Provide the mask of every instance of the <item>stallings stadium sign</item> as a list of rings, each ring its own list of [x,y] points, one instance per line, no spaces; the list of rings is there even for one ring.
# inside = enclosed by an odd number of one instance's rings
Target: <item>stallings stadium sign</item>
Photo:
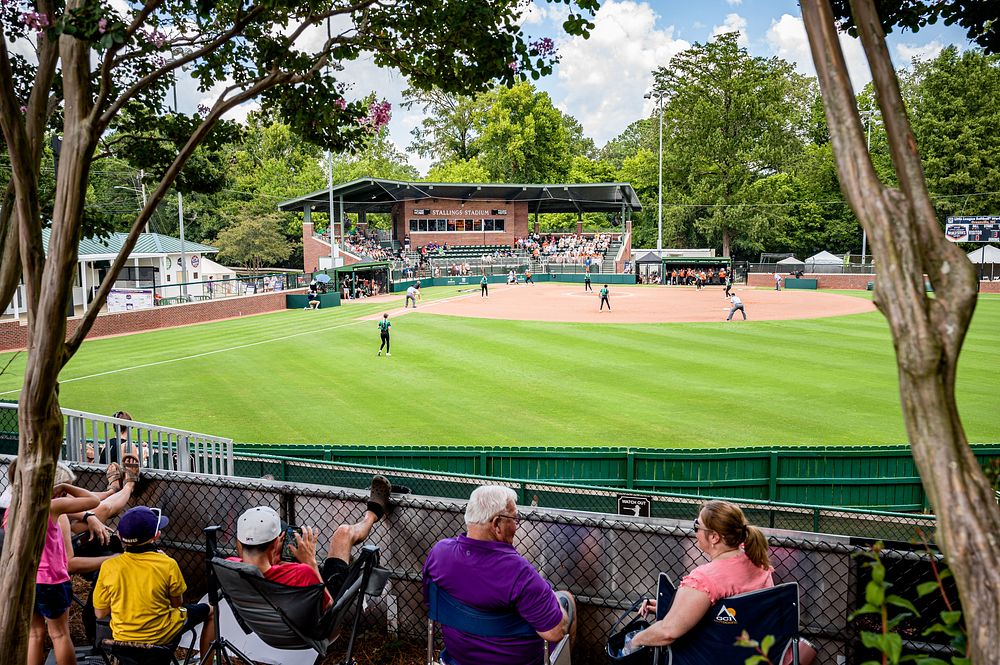
[[[471,215],[480,216],[495,215],[507,215],[507,209],[495,209],[491,210],[481,209],[463,209],[414,209],[411,214],[416,215],[454,216]]]

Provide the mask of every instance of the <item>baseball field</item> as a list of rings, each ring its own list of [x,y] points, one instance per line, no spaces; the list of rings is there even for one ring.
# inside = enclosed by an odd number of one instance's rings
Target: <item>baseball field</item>
[[[88,341],[62,373],[61,402],[64,407],[109,414],[124,408],[137,420],[234,438],[237,442],[434,445],[618,445],[664,447],[716,447],[742,445],[843,445],[905,442],[892,345],[887,326],[866,293],[739,290],[750,320],[724,321],[729,307],[719,287],[707,289],[611,286],[612,311],[598,312],[598,299],[579,284],[543,284],[536,287],[490,285],[490,299],[481,298],[478,287],[424,289],[419,308],[404,311],[402,294],[346,303],[341,307],[316,311],[293,310],[226,321]],[[1000,439],[995,355],[1000,345],[1000,296],[981,296],[963,353],[958,379],[959,404],[969,441],[986,443]],[[0,354],[0,399],[16,399],[24,368],[24,354]],[[379,341],[376,320],[390,312],[392,357],[376,357]]]

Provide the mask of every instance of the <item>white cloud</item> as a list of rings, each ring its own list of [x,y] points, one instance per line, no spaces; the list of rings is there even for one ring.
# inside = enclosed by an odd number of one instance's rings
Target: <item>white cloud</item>
[[[610,0],[601,7],[594,21],[595,27],[589,39],[574,37],[559,43],[560,62],[556,75],[558,82],[542,82],[541,87],[549,91],[558,107],[580,121],[586,134],[601,145],[622,132],[630,124],[640,117],[640,105],[644,103],[643,94],[651,88],[653,68],[667,64],[671,57],[691,46],[688,42],[674,38],[674,28],[656,29],[657,16],[647,3]],[[642,108],[642,115],[649,115],[654,102],[646,102]]]
[[[784,14],[777,20],[773,20],[766,37],[773,53],[784,60],[794,63],[799,72],[808,76],[815,76],[816,73],[803,21],[800,17]],[[872,79],[864,52],[859,40],[842,32],[839,37],[851,82],[855,91],[859,91]]]
[[[747,20],[738,14],[734,13],[730,13],[725,18],[723,24],[714,26],[711,33],[711,37],[713,38],[722,34],[734,32],[738,33],[738,37],[737,42],[739,46],[746,47],[750,44],[747,33]]]
[[[731,6],[738,6],[742,4],[742,0],[726,0],[727,4]]]
[[[896,67],[908,67],[914,59],[926,60],[930,60],[934,58],[943,50],[944,46],[940,41],[935,40],[924,45],[908,44],[900,43],[895,46],[895,50],[897,57]]]
[[[521,25],[537,25],[544,22],[549,16],[551,9],[536,2],[532,1],[525,8],[522,15]]]

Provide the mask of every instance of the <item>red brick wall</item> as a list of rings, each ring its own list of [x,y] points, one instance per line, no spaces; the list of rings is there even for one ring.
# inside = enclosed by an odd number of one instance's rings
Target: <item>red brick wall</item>
[[[818,288],[825,289],[865,290],[869,281],[875,281],[877,275],[847,274],[818,274],[806,273],[803,278],[818,279]],[[773,273],[751,273],[748,277],[749,286],[774,288]],[[980,285],[980,293],[1000,293],[1000,282],[982,281]],[[779,271],[782,278],[782,285],[788,274]]]
[[[528,235],[528,204],[524,202],[491,201],[479,200],[460,202],[436,199],[425,199],[416,201],[405,201],[393,211],[393,222],[397,237],[402,243],[406,235],[410,236],[411,248],[419,247],[431,242],[453,245],[513,245],[515,237],[524,237]],[[412,218],[437,219],[441,218],[456,219],[469,219],[500,218],[490,213],[482,214],[431,214],[416,216],[411,213],[415,209],[457,209],[480,210],[506,209],[508,214],[503,216],[505,220],[505,232],[409,232],[408,220]]]
[[[276,292],[219,300],[164,306],[129,312],[99,315],[88,335],[88,339],[134,333],[143,331],[188,325],[277,311],[285,309],[285,294],[290,293],[304,293],[303,289]],[[0,351],[23,350],[27,344],[27,328],[16,321],[0,321]],[[79,323],[79,317],[67,320],[67,334],[71,334]]]
[[[314,229],[313,223],[303,223],[302,235],[304,262],[303,268],[304,272],[313,272],[317,270],[319,265],[319,257],[323,256],[330,257],[331,249],[330,245],[313,237]]]

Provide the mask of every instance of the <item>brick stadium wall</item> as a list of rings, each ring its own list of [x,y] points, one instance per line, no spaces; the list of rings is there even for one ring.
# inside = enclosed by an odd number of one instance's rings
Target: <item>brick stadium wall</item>
[[[99,315],[87,337],[90,339],[207,322],[285,310],[285,295],[289,293],[304,293],[302,289],[219,300],[164,306],[129,312]],[[10,351],[24,349],[27,344],[27,327],[16,321],[5,321],[0,324],[0,351]],[[67,320],[67,334],[73,333],[79,323],[79,317]]]
[[[331,249],[330,245],[313,237],[314,229],[314,225],[310,222],[303,224],[302,236],[304,261],[303,268],[304,272],[314,272],[318,270],[320,256],[330,256]]]
[[[431,198],[414,201],[405,201],[393,211],[393,222],[396,232],[396,237],[401,239],[409,235],[412,249],[432,242],[452,245],[513,245],[515,238],[528,236],[528,205],[524,202],[513,202],[494,200],[478,200],[462,203]],[[505,219],[505,232],[409,232],[408,219],[432,218],[465,219],[501,218]],[[434,214],[414,215],[412,211],[416,209],[460,209],[467,207],[472,210],[506,209],[509,213],[503,216],[488,214]]]
[[[818,280],[818,288],[825,289],[866,290],[868,282],[876,280],[876,275],[854,274],[822,274],[806,273],[803,277]],[[748,286],[774,288],[773,273],[750,273],[748,277]],[[980,281],[980,293],[1000,293],[1000,282]],[[786,274],[780,273],[783,285]]]

